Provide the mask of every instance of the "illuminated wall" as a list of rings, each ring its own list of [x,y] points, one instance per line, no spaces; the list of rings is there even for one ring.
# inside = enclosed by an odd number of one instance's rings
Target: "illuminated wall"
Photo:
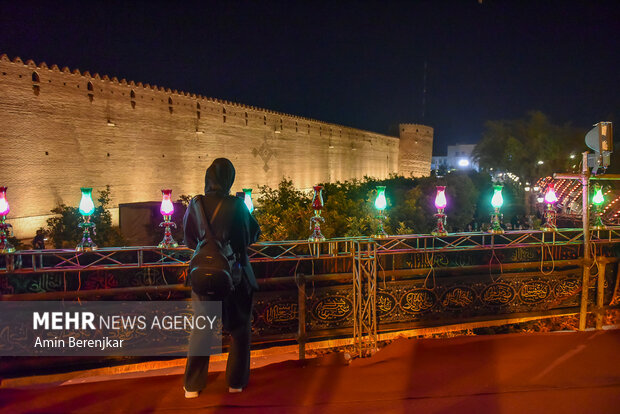
[[[389,136],[163,88],[74,70],[8,58],[3,54],[0,58],[0,120],[3,151],[0,184],[8,186],[8,197],[12,211],[9,217],[18,237],[30,237],[39,226],[43,226],[51,208],[60,203],[77,206],[80,197],[79,186],[94,186],[94,195],[107,184],[111,185],[112,204],[158,200],[161,188],[173,188],[173,196],[202,193],[205,169],[215,157],[227,157],[236,165],[237,175],[233,191],[265,185],[274,186],[284,177],[291,178],[298,188],[308,188],[319,182],[361,178],[365,176],[384,177],[397,172],[419,176],[429,174],[432,143],[432,128],[426,127],[415,144],[416,133],[404,124],[406,140]],[[112,210],[116,222],[117,209]]]

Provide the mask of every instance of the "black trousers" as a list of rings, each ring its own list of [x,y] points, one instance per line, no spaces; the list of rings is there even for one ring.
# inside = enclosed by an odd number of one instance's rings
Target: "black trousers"
[[[226,369],[226,376],[229,386],[233,388],[245,388],[249,382],[250,362],[251,320],[253,292],[244,276],[241,284],[236,287],[234,292],[222,302],[222,317],[224,328],[231,336],[231,341]],[[205,389],[210,356],[192,356],[188,355],[184,377],[184,386],[187,391],[200,391]],[[193,331],[190,335],[190,344],[200,342],[200,331]],[[200,296],[192,292],[192,301],[209,300],[209,298]]]

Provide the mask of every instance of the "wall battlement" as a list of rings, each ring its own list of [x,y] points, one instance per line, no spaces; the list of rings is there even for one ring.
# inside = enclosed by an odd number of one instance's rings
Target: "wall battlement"
[[[401,139],[372,132],[156,86],[78,70],[46,65],[0,55],[0,137],[5,145],[1,184],[9,187],[8,196],[11,207],[9,221],[13,223],[18,237],[30,237],[39,226],[44,226],[51,209],[58,204],[76,205],[79,201],[79,186],[93,186],[95,193],[107,185],[111,186],[113,204],[159,200],[161,188],[172,188],[174,197],[184,194],[196,194],[203,191],[205,169],[215,157],[227,157],[236,165],[237,175],[233,191],[267,185],[274,187],[285,177],[292,179],[297,187],[306,189],[318,183],[371,176],[382,178],[394,173],[425,175],[430,173],[432,128],[419,126],[421,145],[412,147],[409,138],[415,135],[407,124],[401,124]]]

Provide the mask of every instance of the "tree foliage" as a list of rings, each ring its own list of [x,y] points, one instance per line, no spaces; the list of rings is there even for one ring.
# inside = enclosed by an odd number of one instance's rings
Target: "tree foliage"
[[[540,111],[529,112],[526,118],[513,120],[488,121],[485,125],[485,129],[481,140],[477,145],[473,154],[482,169],[489,170],[511,172],[520,178],[522,182],[532,182],[539,178],[558,172],[572,171],[578,168],[580,153],[585,149],[584,140],[585,131],[574,127],[569,124],[561,125],[553,124],[547,116]],[[575,154],[575,158],[571,159],[570,154]]]
[[[481,192],[476,184],[490,187],[490,180],[487,174],[471,173],[452,173],[445,177],[406,178],[401,176],[393,176],[388,179],[380,180],[367,177],[365,179],[323,184],[324,208],[322,212],[325,222],[322,226],[322,232],[328,238],[352,236],[369,236],[376,233],[378,225],[378,213],[374,206],[377,185],[386,186],[387,207],[385,225],[386,231],[390,234],[430,233],[435,225],[435,213],[434,200],[436,193],[436,185],[446,185],[448,204],[446,208],[448,229],[452,231],[463,230],[478,214],[487,220],[490,209],[489,198],[482,201],[483,205],[479,207]],[[276,188],[260,187],[255,214],[263,233],[262,240],[281,240],[306,239],[311,234],[310,219],[313,213],[311,202],[313,193],[296,190],[291,180],[283,180]]]

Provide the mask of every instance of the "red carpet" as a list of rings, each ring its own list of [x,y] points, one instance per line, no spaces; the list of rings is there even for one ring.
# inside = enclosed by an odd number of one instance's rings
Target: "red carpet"
[[[241,394],[228,394],[223,372],[210,375],[208,388],[197,399],[184,400],[181,376],[176,375],[107,381],[36,389],[0,389],[0,411],[8,413],[53,413],[184,412],[319,413],[377,412],[388,413],[620,413],[620,330],[594,332],[529,334],[464,337],[448,339],[399,340],[384,348],[372,358],[354,360],[348,367],[339,354],[306,361],[288,361],[252,370],[249,387]]]

